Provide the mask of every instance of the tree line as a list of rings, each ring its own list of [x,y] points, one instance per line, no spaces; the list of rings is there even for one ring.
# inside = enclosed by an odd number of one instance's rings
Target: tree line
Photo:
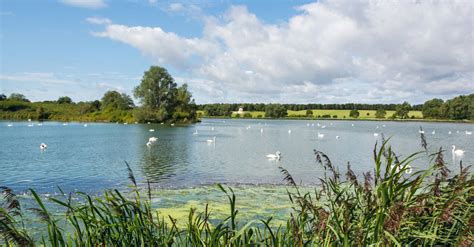
[[[193,122],[197,120],[196,109],[197,109],[191,94],[188,89],[186,84],[179,86],[165,68],[157,66],[151,66],[144,74],[140,83],[134,90],[134,97],[140,102],[140,106],[136,106],[131,96],[126,94],[115,91],[107,91],[100,100],[74,103],[70,97],[66,96],[59,97],[57,101],[44,101],[31,103],[24,95],[17,93],[13,93],[8,97],[4,94],[0,94],[0,118],[7,119],[21,119],[60,120],[128,122]]]

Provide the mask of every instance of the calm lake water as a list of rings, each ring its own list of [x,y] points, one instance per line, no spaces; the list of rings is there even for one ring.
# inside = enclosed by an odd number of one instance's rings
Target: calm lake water
[[[204,119],[200,124],[173,127],[157,124],[119,124],[89,123],[85,128],[83,123],[72,123],[46,122],[39,126],[35,121],[33,127],[28,127],[29,122],[0,122],[0,185],[9,186],[18,191],[34,188],[42,192],[57,191],[57,185],[66,191],[79,190],[89,192],[97,192],[107,188],[120,187],[129,184],[124,161],[128,161],[140,183],[147,177],[158,187],[187,188],[219,182],[234,184],[282,184],[282,176],[278,167],[285,167],[299,181],[305,184],[316,183],[323,169],[315,164],[313,149],[325,152],[344,174],[349,161],[354,171],[359,174],[373,169],[372,152],[375,142],[381,140],[381,134],[377,138],[374,133],[384,133],[385,137],[392,137],[390,143],[397,154],[404,155],[421,150],[419,128],[423,126],[431,150],[436,150],[441,146],[447,150],[445,157],[451,168],[455,170],[451,157],[451,144],[466,151],[462,159],[466,165],[474,163],[474,135],[466,135],[465,131],[474,131],[474,124],[449,123],[342,121],[257,120]],[[280,151],[283,158],[279,161],[269,161],[265,155]],[[425,159],[419,159],[414,166],[414,170],[426,167]],[[150,149],[145,145],[152,135],[159,139]],[[49,147],[41,152],[39,145],[44,142]],[[324,138],[318,138],[318,132],[324,134]],[[215,137],[215,143],[207,143]]]

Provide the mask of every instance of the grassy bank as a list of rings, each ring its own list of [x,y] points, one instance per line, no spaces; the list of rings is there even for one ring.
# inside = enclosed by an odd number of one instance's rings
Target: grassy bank
[[[287,110],[287,118],[292,119],[335,119],[342,120],[340,119],[355,120],[389,120],[396,111],[387,110],[384,118],[376,118],[376,110],[359,110],[360,115],[356,118],[350,117],[350,110],[335,110],[320,109],[316,110],[311,110],[313,114],[308,116],[306,110],[302,110],[298,111]],[[232,118],[265,118],[265,111],[244,111],[240,113],[234,111],[232,114]],[[409,118],[406,120],[425,120],[421,111],[410,111],[408,114]],[[197,113],[203,117],[207,117],[202,110]],[[435,119],[429,119],[426,121],[431,121]]]
[[[24,246],[39,244],[54,246],[238,246],[264,245],[269,246],[333,246],[402,245],[425,246],[444,245],[469,246],[474,240],[474,177],[461,162],[459,172],[451,172],[443,161],[443,150],[430,155],[432,163],[427,170],[412,171],[412,161],[427,153],[423,151],[403,158],[397,156],[385,141],[383,145],[374,147],[374,169],[357,177],[348,165],[341,174],[324,153],[314,150],[316,164],[324,169],[324,175],[314,190],[308,191],[299,187],[287,170],[281,167],[282,177],[286,182],[288,198],[286,220],[273,223],[273,218],[263,218],[257,214],[249,220],[241,218],[239,199],[230,187],[217,185],[228,204],[224,209],[217,209],[217,214],[209,204],[191,205],[186,213],[180,212],[181,217],[173,216],[173,211],[160,210],[160,204],[153,203],[156,199],[149,184],[142,187],[137,185],[133,172],[128,168],[128,175],[132,183],[131,192],[125,194],[116,190],[106,191],[102,196],[92,197],[85,194],[71,194],[48,199],[50,203],[54,203],[63,208],[63,213],[51,212],[40,197],[31,189],[31,193],[36,200],[36,206],[31,209],[43,225],[43,237],[35,240],[24,223],[24,211],[14,193],[6,187],[2,187],[4,197],[0,213],[0,244]],[[83,199],[79,200],[70,199],[78,196]],[[422,135],[422,147],[426,145]],[[264,198],[255,200],[264,202]]]

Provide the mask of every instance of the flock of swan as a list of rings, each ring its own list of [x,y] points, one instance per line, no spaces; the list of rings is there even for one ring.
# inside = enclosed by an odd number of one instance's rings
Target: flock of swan
[[[452,153],[453,159],[456,157],[460,157],[465,154],[465,150],[459,149],[454,145],[452,145]],[[279,161],[282,156],[280,151],[277,151],[273,154],[267,154],[266,157],[269,160]],[[150,148],[152,146],[158,141],[157,137],[151,136],[146,143],[146,146]],[[205,141],[209,144],[216,144],[216,135],[212,139],[208,139]],[[317,139],[322,139],[326,136],[323,133],[317,132]],[[39,147],[42,151],[47,149],[47,144],[41,143]],[[326,129],[326,125],[322,125],[319,123],[317,123],[316,126],[322,129]],[[34,127],[33,123],[31,123],[31,119],[28,119],[27,127]],[[408,174],[412,172],[411,167],[407,167],[404,171]],[[472,131],[465,130],[464,133],[466,135],[472,135]],[[313,123],[307,123],[306,126],[309,127],[313,127],[316,125]],[[196,128],[192,135],[198,135],[198,131]],[[418,132],[421,134],[425,134],[424,130],[420,129]],[[374,137],[378,137],[380,133],[374,132]],[[264,132],[264,128],[260,128],[260,133],[263,134]],[[431,134],[436,136],[436,131],[432,130]],[[338,140],[341,138],[338,134],[334,137]],[[9,123],[6,127],[13,127],[13,124]],[[149,132],[155,132],[155,129],[149,129]],[[292,129],[288,129],[288,134],[292,133]],[[454,132],[448,130],[448,135],[450,135]],[[69,123],[63,123],[62,126],[67,126]],[[246,129],[249,130],[252,126],[247,126]],[[216,129],[213,127],[211,127],[211,131],[214,131]],[[42,123],[38,123],[37,126],[42,126]],[[83,124],[84,127],[88,127],[88,124]],[[384,123],[381,127],[387,127]],[[461,133],[458,129],[455,133]],[[379,126],[377,124],[376,129],[379,129]],[[353,127],[355,126],[352,122],[351,126]],[[170,126],[174,126],[173,122]],[[329,124],[332,125],[332,123]]]

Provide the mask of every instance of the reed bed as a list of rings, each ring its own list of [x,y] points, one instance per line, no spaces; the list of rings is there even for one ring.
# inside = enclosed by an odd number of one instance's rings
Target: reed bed
[[[286,169],[280,168],[287,185],[288,197],[293,206],[285,224],[274,226],[271,219],[240,222],[236,196],[230,187],[217,184],[229,201],[229,212],[227,218],[215,219],[207,205],[202,213],[190,208],[186,227],[177,227],[177,219],[158,213],[157,209],[151,207],[152,195],[150,185],[140,188],[130,167],[126,163],[131,184],[132,195],[115,190],[106,191],[102,196],[94,197],[81,193],[77,194],[84,200],[72,201],[72,193],[61,198],[48,198],[52,202],[64,208],[64,214],[51,213],[34,190],[29,190],[37,202],[35,208],[23,209],[16,195],[8,187],[2,187],[3,199],[0,209],[0,245],[11,246],[32,246],[36,245],[53,246],[369,246],[472,246],[474,239],[474,179],[468,168],[459,162],[459,172],[451,172],[444,161],[442,149],[430,155],[430,167],[407,174],[414,160],[427,153],[426,140],[422,134],[422,146],[426,150],[401,158],[396,155],[386,141],[373,149],[374,169],[363,174],[360,178],[353,172],[348,163],[345,174],[341,174],[324,153],[314,150],[315,163],[324,168],[324,176],[319,179],[320,185],[310,192],[303,192]],[[35,240],[24,223],[23,210],[32,210],[44,228],[44,235]]]

